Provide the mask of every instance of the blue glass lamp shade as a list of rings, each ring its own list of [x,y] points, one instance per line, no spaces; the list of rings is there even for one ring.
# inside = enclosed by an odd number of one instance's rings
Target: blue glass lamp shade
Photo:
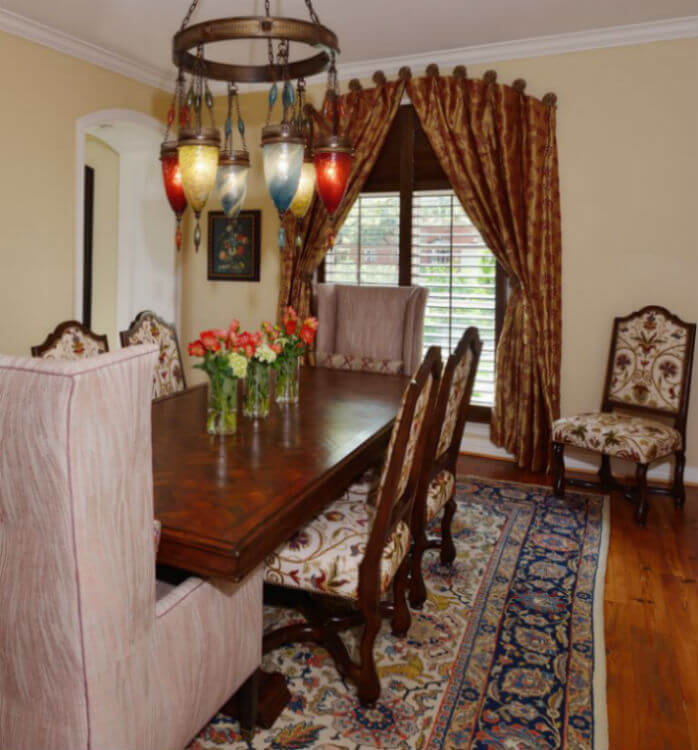
[[[264,173],[268,190],[276,207],[279,212],[285,212],[289,207],[297,191],[301,176],[305,146],[305,140],[301,132],[288,123],[263,127],[262,133],[262,150]]]
[[[216,189],[225,214],[228,218],[233,219],[237,217],[245,201],[250,162],[248,152],[244,150],[237,150],[232,152],[225,152],[221,153],[216,179]]]

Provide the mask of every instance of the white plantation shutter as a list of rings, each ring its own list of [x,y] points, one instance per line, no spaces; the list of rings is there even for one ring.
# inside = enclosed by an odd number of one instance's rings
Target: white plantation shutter
[[[464,330],[471,325],[478,327],[483,347],[471,403],[491,407],[494,399],[494,367],[496,288],[496,261],[451,190],[414,191],[412,208],[411,269],[412,283],[430,289],[425,318],[424,349],[432,345],[440,345],[444,359],[454,350]],[[400,207],[399,193],[363,193],[356,201],[325,260],[325,282],[334,283],[397,285],[399,281]]]
[[[400,201],[398,193],[372,193],[359,195],[339,233],[334,246],[327,254],[325,260],[325,280],[329,283],[343,283],[385,285],[397,285],[399,281],[399,239]]]
[[[472,224],[452,190],[436,191],[416,191],[413,196],[412,241],[411,262],[412,283],[429,288],[425,320],[424,345],[425,349],[432,345],[442,346],[442,356],[453,351],[467,326],[476,326],[483,342],[483,347],[471,403],[492,407],[494,400],[494,369],[496,290],[496,261],[477,230]]]

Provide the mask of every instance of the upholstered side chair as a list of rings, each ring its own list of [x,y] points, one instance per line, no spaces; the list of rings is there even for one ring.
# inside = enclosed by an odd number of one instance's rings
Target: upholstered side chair
[[[153,533],[153,490],[151,440],[152,373],[158,354],[156,346],[140,346],[90,359],[70,362],[0,356],[0,588],[3,602],[0,614],[0,747],[15,750],[81,750],[181,750],[242,685],[249,686],[261,660],[262,604],[262,569],[240,583],[189,578],[178,586],[156,585]]]
[[[71,320],[60,323],[46,338],[42,343],[31,347],[31,356],[49,359],[73,360],[97,356],[109,351],[107,336],[95,333],[78,321]]]
[[[144,344],[153,343],[159,345],[159,355],[153,378],[153,398],[157,398],[181,391],[186,388],[186,384],[181,354],[175,324],[168,323],[151,311],[146,310],[139,313],[126,331],[120,331],[120,337],[122,348],[136,344]]]
[[[601,411],[562,418],[554,422],[552,431],[553,451],[554,489],[557,496],[564,496],[566,482],[573,485],[605,489],[626,489],[612,477],[610,457],[630,460],[636,464],[636,488],[625,495],[637,498],[636,521],[642,525],[646,522],[649,491],[673,496],[677,509],[685,503],[684,477],[686,426],[696,332],[696,324],[687,323],[660,306],[649,306],[614,321]],[[564,462],[564,446],[587,449],[602,454],[598,483],[575,479],[565,479]],[[674,477],[672,487],[648,486],[647,471],[650,463],[672,455],[675,459]]]
[[[482,348],[482,342],[477,328],[469,327],[464,333],[455,350],[446,363],[440,385],[430,434],[427,439],[412,514],[411,533],[414,540],[411,557],[410,603],[414,608],[421,609],[426,599],[427,594],[422,571],[422,561],[425,550],[435,548],[440,550],[440,560],[443,565],[449,565],[454,561],[456,553],[451,530],[452,521],[456,510],[456,467]],[[443,509],[440,538],[427,538],[427,528]]]
[[[360,702],[372,703],[380,697],[380,685],[373,650],[383,614],[391,615],[392,632],[399,637],[407,634],[411,620],[406,598],[408,582],[409,523],[418,474],[435,401],[441,366],[438,348],[432,347],[404,393],[401,407],[393,427],[384,463],[375,506],[342,495],[265,561],[265,583],[306,592],[305,622],[280,628],[265,635],[264,653],[288,642],[315,642],[325,647],[333,657],[340,673],[357,684]],[[352,659],[338,633],[355,625],[363,625],[358,662]],[[351,605],[345,615],[338,614],[336,601],[347,600]],[[331,609],[323,605],[322,596],[332,598],[335,604]],[[383,601],[392,585],[392,604]]]
[[[410,375],[416,371],[421,361],[425,310],[428,290],[417,286],[365,286],[334,284],[316,284],[313,293],[313,311],[319,322],[315,351],[316,365],[330,368]]]

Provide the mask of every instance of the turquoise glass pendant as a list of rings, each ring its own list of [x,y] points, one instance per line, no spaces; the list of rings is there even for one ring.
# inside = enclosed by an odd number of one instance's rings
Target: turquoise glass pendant
[[[297,190],[301,176],[305,146],[305,136],[292,124],[285,122],[275,125],[268,125],[263,128],[261,141],[264,173],[268,191],[279,213],[284,213],[289,207]]]

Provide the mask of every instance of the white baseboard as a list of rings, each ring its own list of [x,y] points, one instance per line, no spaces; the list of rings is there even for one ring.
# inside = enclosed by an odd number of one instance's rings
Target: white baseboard
[[[513,460],[513,456],[504,449],[493,444],[489,437],[489,425],[481,423],[467,423],[461,444],[461,452],[470,453],[489,457]],[[565,465],[567,469],[594,472],[598,469],[599,460],[588,452],[566,448]],[[648,479],[669,482],[673,477],[673,461],[669,459],[654,464],[648,472]],[[628,461],[612,459],[612,470],[618,476],[634,476],[634,465]],[[684,474],[685,482],[698,485],[698,467],[692,466],[686,466]]]

